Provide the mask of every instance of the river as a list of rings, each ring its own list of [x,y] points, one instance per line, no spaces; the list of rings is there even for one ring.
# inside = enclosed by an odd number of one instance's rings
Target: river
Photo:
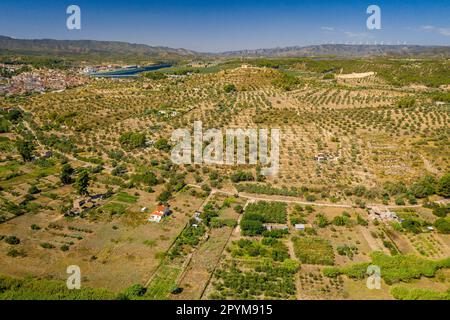
[[[112,71],[102,72],[96,73],[92,73],[88,74],[91,76],[98,77],[112,78],[131,77],[136,77],[140,73],[148,71],[152,71],[159,70],[159,69],[171,67],[173,65],[167,64],[158,64],[160,65],[155,65],[143,67],[135,68],[124,69],[120,69]]]

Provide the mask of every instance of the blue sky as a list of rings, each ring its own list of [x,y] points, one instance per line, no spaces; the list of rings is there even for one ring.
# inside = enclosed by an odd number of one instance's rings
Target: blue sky
[[[188,0],[182,1],[120,0],[116,1],[82,0],[0,0],[0,34],[17,38],[89,39],[100,40],[115,40],[190,49],[201,51],[216,52],[229,50],[267,48],[328,43],[367,43],[441,45],[450,45],[450,0],[432,0],[428,1],[406,0],[379,1],[375,0],[362,1],[358,0],[324,1],[317,0],[273,1],[260,0],[194,1]],[[80,5],[81,11],[82,30],[66,30],[66,7],[72,4]],[[368,30],[366,26],[367,15],[366,10],[371,3],[381,7],[381,30]]]

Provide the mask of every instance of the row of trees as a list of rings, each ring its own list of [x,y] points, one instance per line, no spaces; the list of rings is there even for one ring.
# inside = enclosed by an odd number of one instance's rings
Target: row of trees
[[[450,173],[446,173],[442,177],[438,178],[428,175],[427,175],[412,183],[409,187],[403,182],[386,182],[381,189],[369,189],[362,185],[354,187],[355,188],[345,190],[345,196],[352,196],[365,197],[370,199],[379,197],[388,198],[392,196],[405,196],[412,199],[417,198],[425,198],[434,194],[436,194],[445,197],[450,197]]]

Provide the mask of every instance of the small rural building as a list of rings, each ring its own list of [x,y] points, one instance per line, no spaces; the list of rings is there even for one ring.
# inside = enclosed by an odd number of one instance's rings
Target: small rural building
[[[202,219],[200,218],[201,212],[197,211],[197,213],[196,211],[193,218],[199,223],[202,222]]]
[[[75,216],[97,207],[101,205],[100,200],[104,199],[106,195],[102,194],[97,194],[95,195],[89,196],[75,199],[73,203],[73,208],[68,211],[65,215],[68,216]]]
[[[294,229],[295,227],[295,230],[301,231],[305,231],[305,229],[310,228],[312,228],[312,225],[310,224],[295,224]]]
[[[148,219],[149,222],[155,222],[159,223],[161,220],[163,218],[170,215],[171,212],[169,208],[163,205],[159,205],[155,210],[150,216]]]
[[[327,161],[329,157],[326,154],[320,153],[313,158],[318,162],[322,162]]]
[[[373,220],[378,219],[384,221],[397,221],[402,222],[402,219],[399,218],[396,213],[391,211],[386,208],[374,207],[373,207],[369,209],[369,217]]]

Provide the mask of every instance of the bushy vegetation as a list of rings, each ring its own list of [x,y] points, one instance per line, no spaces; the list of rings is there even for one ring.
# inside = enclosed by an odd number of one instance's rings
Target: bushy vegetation
[[[416,104],[416,100],[414,98],[408,97],[406,98],[401,98],[396,104],[398,108],[411,108],[415,106]]]
[[[21,279],[4,276],[0,276],[0,300],[110,300],[116,298],[116,294],[104,289],[95,289],[82,286],[81,290],[69,290],[65,282],[61,281],[48,280],[33,278],[27,278]]]
[[[285,91],[290,91],[294,89],[295,87],[301,83],[299,79],[296,77],[292,75],[282,72],[284,73],[280,73],[278,77],[272,82],[274,86],[275,86]]]
[[[434,223],[435,228],[441,233],[446,234],[450,234],[450,218],[438,218]]]
[[[291,299],[295,298],[296,291],[294,277],[300,266],[298,262],[290,259],[287,247],[282,241],[271,238],[264,238],[261,240],[254,240],[242,239],[233,242],[231,246],[227,248],[234,260],[225,263],[216,271],[215,276],[217,280],[213,282],[215,291],[210,297],[213,299]]]
[[[141,74],[144,77],[153,80],[161,80],[167,78],[167,77],[164,73],[156,71],[151,71],[153,72],[145,72]]]
[[[227,93],[229,93],[237,91],[237,90],[234,84],[226,84],[224,87],[224,91]]]
[[[277,188],[269,185],[255,184],[237,184],[236,187],[239,193],[240,192],[244,192],[260,194],[274,195],[293,196],[293,197],[297,196],[301,196],[303,193],[295,188],[290,189],[284,188]]]
[[[154,172],[150,170],[144,170],[143,172],[137,173],[133,175],[131,179],[134,183],[138,184],[142,184],[149,187],[157,185],[159,182],[158,178]]]
[[[144,133],[140,133],[129,132],[122,134],[119,139],[120,142],[123,147],[130,150],[141,147],[144,147],[145,145],[146,138]]]
[[[289,253],[287,247],[279,240],[271,238],[265,238],[260,241],[254,240],[241,239],[237,241],[234,241],[230,250],[232,257],[250,257],[254,258],[258,257],[261,258],[268,257],[275,261],[283,262],[285,260],[289,258]]]
[[[450,300],[450,289],[445,292],[439,292],[431,290],[418,288],[409,288],[402,286],[394,286],[390,291],[393,297],[398,300]]]
[[[450,103],[450,93],[448,92],[440,92],[442,93],[437,93],[433,94],[433,101],[438,101],[443,102]]]
[[[255,179],[253,174],[251,172],[239,171],[235,173],[230,177],[230,178],[232,182],[237,183],[243,181],[252,181]]]
[[[350,214],[344,211],[342,215],[340,216],[335,216],[331,222],[333,225],[338,226],[345,226],[350,227],[356,223],[350,218]]]
[[[161,151],[165,151],[166,152],[170,151],[171,147],[168,140],[164,138],[161,138],[156,141],[154,145],[155,148]]]
[[[371,263],[361,263],[339,268],[336,267],[324,269],[324,274],[331,277],[334,277],[340,274],[344,274],[352,278],[362,279],[366,276],[367,268],[370,264],[379,266],[381,270],[381,276],[387,284],[393,284],[401,281],[408,282],[414,279],[417,279],[423,276],[428,277],[433,277],[438,269],[450,267],[450,258],[437,261],[424,259],[413,255],[401,255],[389,256],[381,252],[373,252],[371,255]]]
[[[16,146],[19,153],[24,161],[31,161],[33,158],[33,153],[35,149],[35,148],[32,142],[27,140],[19,140],[16,142]]]
[[[244,215],[241,221],[241,229],[244,235],[256,235],[261,234],[265,231],[264,223],[274,223],[281,224],[286,222],[287,207],[285,203],[277,202],[272,202],[260,201],[255,203],[251,203],[247,206],[245,210]]]
[[[350,259],[353,259],[354,255],[358,253],[358,248],[354,245],[349,245],[345,244],[343,245],[338,245],[336,248],[337,251],[339,255],[346,256]]]
[[[297,271],[299,267],[298,263],[292,260],[288,259],[281,263],[269,262],[258,264],[254,269],[249,271],[244,269],[233,263],[216,271],[216,276],[218,280],[214,285],[215,291],[209,298],[214,299],[291,299],[295,298],[296,291],[294,279],[294,275]]]
[[[206,230],[205,226],[201,225],[197,227],[194,227],[190,225],[184,229],[176,241],[169,253],[169,257],[172,259],[180,255],[188,253],[194,247],[199,244],[201,237],[205,234]]]

